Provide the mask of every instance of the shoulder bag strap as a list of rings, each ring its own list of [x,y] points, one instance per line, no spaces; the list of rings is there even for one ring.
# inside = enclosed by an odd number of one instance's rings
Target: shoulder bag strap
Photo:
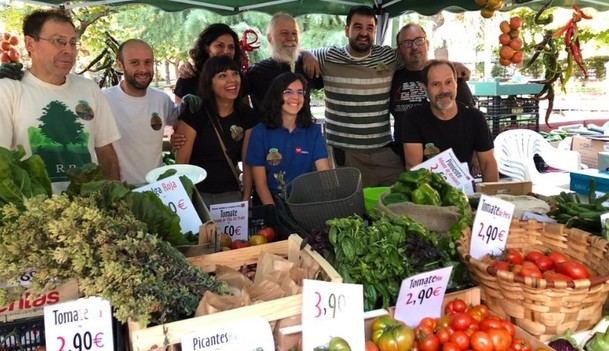
[[[236,168],[232,160],[228,154],[227,149],[224,142],[222,137],[216,125],[212,119],[211,114],[205,109],[206,114],[208,117],[216,135],[221,148],[227,162],[233,174],[238,185],[241,187],[241,183],[239,177],[239,173]]]

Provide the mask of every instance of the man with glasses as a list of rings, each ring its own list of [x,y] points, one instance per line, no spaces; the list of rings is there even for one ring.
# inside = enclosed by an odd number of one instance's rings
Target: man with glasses
[[[400,131],[402,127],[404,115],[409,109],[417,105],[427,102],[427,94],[423,82],[423,70],[428,61],[429,42],[423,28],[419,25],[415,23],[410,23],[403,26],[397,34],[396,39],[399,54],[405,66],[394,73],[392,83],[390,105],[390,110],[394,118],[394,129],[395,151],[403,155],[402,141],[400,139]],[[474,102],[472,94],[464,78],[457,79],[457,101],[467,106],[474,106]]]
[[[111,111],[101,91],[93,81],[69,73],[75,62],[79,44],[74,25],[69,17],[62,12],[54,10],[40,10],[32,13],[24,18],[23,27],[25,47],[31,59],[31,66],[25,73],[21,81],[0,78],[0,146],[11,148],[23,145],[27,154],[39,154],[44,160],[53,185],[53,191],[57,193],[65,189],[67,182],[66,170],[78,167],[90,162],[99,163],[106,177],[113,180],[120,180],[118,159],[112,145],[120,136]]]

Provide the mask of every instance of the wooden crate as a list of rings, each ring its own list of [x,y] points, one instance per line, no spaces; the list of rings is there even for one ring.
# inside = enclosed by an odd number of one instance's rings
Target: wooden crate
[[[276,327],[275,333],[276,351],[287,351],[301,343],[301,335],[302,327],[300,324],[300,316],[289,320],[283,320],[278,323],[282,323]],[[472,288],[446,294],[442,308],[443,311],[445,306],[449,301],[459,298],[469,305],[476,305],[480,303],[481,293],[479,286]],[[371,311],[365,313],[365,334],[366,340],[370,340],[370,331],[372,323],[379,316],[388,314],[393,316],[394,307],[387,310],[383,309]],[[520,328],[516,326],[516,337],[523,339],[529,342],[534,350],[542,347],[549,351],[554,350],[548,347]]]
[[[183,336],[193,333],[205,326],[228,322],[249,317],[260,316],[271,322],[301,314],[302,294],[296,295],[259,303],[235,309],[146,328],[142,328],[135,322],[129,323],[129,342],[132,351],[142,351],[165,345],[178,344]],[[260,253],[265,252],[280,255],[293,262],[297,262],[302,257],[309,257],[316,261],[321,267],[321,279],[334,282],[342,282],[342,278],[330,264],[320,255],[308,246],[300,251],[302,240],[298,235],[293,234],[287,240],[261,245],[196,257],[187,258],[191,263],[205,271],[214,272],[216,265],[225,265],[236,269],[246,264],[256,263]]]

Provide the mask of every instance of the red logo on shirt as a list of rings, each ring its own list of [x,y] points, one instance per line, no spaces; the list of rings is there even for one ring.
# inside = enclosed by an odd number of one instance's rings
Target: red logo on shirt
[[[302,148],[299,146],[297,146],[295,152],[296,150],[296,154],[301,154],[302,152]]]

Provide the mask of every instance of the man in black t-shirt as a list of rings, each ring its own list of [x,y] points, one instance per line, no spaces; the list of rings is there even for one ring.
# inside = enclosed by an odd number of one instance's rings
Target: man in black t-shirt
[[[396,40],[400,56],[404,64],[403,68],[395,72],[393,78],[390,99],[390,110],[394,118],[394,139],[398,147],[398,152],[401,153],[401,142],[398,131],[402,129],[401,125],[405,114],[409,109],[417,105],[427,102],[427,95],[423,83],[423,70],[428,61],[429,42],[427,38],[424,30],[420,25],[413,23],[409,23],[402,27],[396,36]],[[457,101],[467,106],[474,106],[474,102],[472,94],[464,78],[459,78],[457,82]]]
[[[273,79],[282,73],[288,72],[292,72],[304,74],[303,69],[302,56],[299,49],[299,45],[300,33],[298,25],[293,17],[285,13],[279,13],[274,15],[269,23],[267,30],[267,38],[269,42],[269,47],[271,51],[271,57],[264,60],[251,66],[245,74],[248,86],[248,91],[255,109],[257,109],[264,98],[270,84]],[[323,81],[318,78],[309,81],[307,97],[312,87],[319,90],[323,85]]]
[[[467,162],[471,169],[471,162],[474,155],[476,156],[484,182],[498,181],[498,168],[493,152],[493,140],[484,116],[479,110],[456,102],[457,88],[457,75],[453,65],[449,62],[444,60],[430,60],[423,70],[423,82],[429,101],[410,108],[405,114],[398,133],[403,145],[407,170],[446,149],[452,148],[458,159],[462,162]]]

